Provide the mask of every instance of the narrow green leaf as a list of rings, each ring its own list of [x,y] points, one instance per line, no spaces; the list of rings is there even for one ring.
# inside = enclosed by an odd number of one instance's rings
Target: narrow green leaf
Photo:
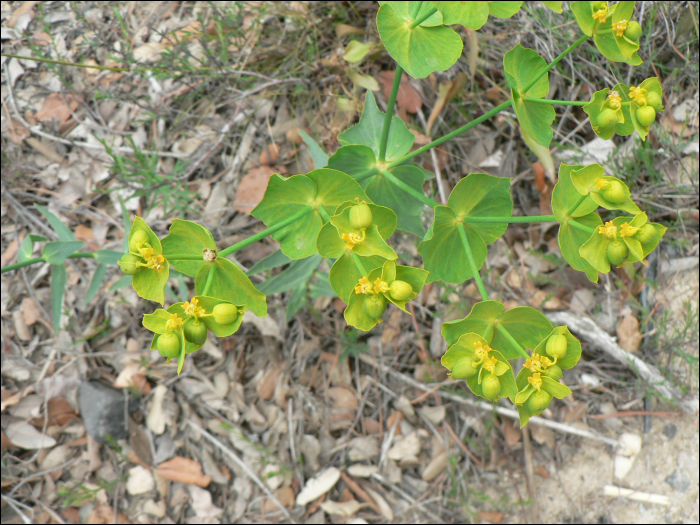
[[[76,241],[75,237],[72,231],[54,214],[44,207],[38,204],[33,205],[42,213],[49,223],[53,230],[57,233],[60,240],[63,241]]]
[[[300,135],[307,146],[310,154],[314,163],[314,168],[317,169],[323,168],[328,165],[329,157],[318,143],[303,130],[299,130]]]
[[[285,292],[293,289],[308,281],[323,259],[320,255],[315,254],[305,259],[297,260],[292,262],[289,267],[282,272],[257,285],[258,290],[266,295],[270,295]]]
[[[44,247],[43,256],[45,260],[51,264],[58,264],[64,261],[68,256],[81,248],[86,243],[83,241],[56,241],[52,242],[48,242]]]
[[[304,307],[307,301],[306,296],[308,281],[304,281],[295,288],[292,291],[287,300],[286,317],[286,321],[289,322],[296,313]]]
[[[30,235],[26,235],[24,239],[20,245],[17,255],[17,262],[21,263],[31,258],[33,251],[33,243]]]
[[[123,253],[118,251],[110,250],[98,250],[94,252],[95,254],[95,258],[98,262],[107,264],[108,265],[116,265],[119,260],[123,255]]]
[[[288,264],[293,261],[280,250],[277,250],[270,255],[262,259],[246,272],[246,275],[250,276],[275,268]]]
[[[59,328],[60,330],[63,299],[65,291],[67,279],[67,274],[65,265],[62,263],[52,265],[51,280],[51,303],[53,323],[54,333],[58,334]]]
[[[132,285],[133,275],[125,275],[119,279],[114,283],[113,283],[109,289],[110,292],[116,291],[118,290]]]
[[[82,304],[84,306],[95,296],[100,289],[105,277],[107,270],[107,263],[100,262],[97,266],[94,273]]]

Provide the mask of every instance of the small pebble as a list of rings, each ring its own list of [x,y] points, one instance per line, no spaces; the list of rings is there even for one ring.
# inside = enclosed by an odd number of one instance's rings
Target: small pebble
[[[677,428],[675,425],[671,424],[666,424],[668,425],[665,425],[662,431],[665,436],[670,440],[674,438],[677,432]]]
[[[670,485],[676,490],[680,492],[686,492],[689,487],[691,483],[690,479],[686,476],[684,472],[677,468],[673,473],[665,478],[665,481]]]

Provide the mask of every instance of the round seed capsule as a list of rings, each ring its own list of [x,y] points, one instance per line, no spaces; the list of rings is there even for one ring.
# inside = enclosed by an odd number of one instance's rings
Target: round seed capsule
[[[648,105],[637,109],[636,114],[637,119],[640,125],[644,127],[648,127],[655,121],[656,117],[656,110],[652,106]]]
[[[528,407],[534,414],[538,414],[545,410],[552,400],[552,396],[547,392],[543,390],[539,390],[534,392],[529,398],[527,402]]]
[[[375,295],[366,295],[363,299],[363,308],[365,312],[370,318],[375,319],[379,318],[385,311],[387,306],[387,302],[385,297],[381,294]]]
[[[652,224],[647,223],[640,227],[639,231],[633,237],[641,243],[645,244],[651,241],[656,234],[656,230]]]
[[[620,204],[624,202],[626,198],[624,187],[622,183],[616,180],[610,181],[607,187],[601,191],[601,194],[606,200],[615,204]]]
[[[159,352],[163,357],[170,358],[176,357],[179,355],[181,348],[181,342],[179,337],[174,333],[167,333],[159,336],[156,342],[156,346]]]
[[[469,378],[476,374],[477,370],[474,366],[474,360],[469,357],[463,357],[456,362],[454,366],[452,371],[452,375],[455,379],[460,380],[464,380]]]
[[[238,314],[238,309],[235,304],[227,303],[222,303],[215,306],[213,310],[214,318],[215,322],[222,325],[226,325],[231,324],[237,320]]]
[[[626,260],[629,254],[629,249],[624,242],[616,241],[612,241],[608,246],[607,251],[607,255],[609,260],[611,264],[616,265],[620,264]]]
[[[129,251],[138,253],[138,251],[142,244],[147,243],[149,239],[147,233],[142,230],[138,230],[133,233],[129,241]]]
[[[139,268],[137,264],[141,260],[136,256],[129,253],[125,253],[121,258],[118,263],[122,272],[127,275],[133,275],[137,272]]]
[[[493,374],[489,374],[483,378],[482,383],[482,388],[484,397],[490,400],[493,400],[497,397],[501,390],[501,384],[499,378]]]
[[[618,123],[618,118],[617,113],[613,110],[608,108],[602,111],[599,115],[597,121],[599,128],[606,129]]]
[[[546,370],[546,375],[550,378],[556,381],[557,381],[563,377],[563,373],[561,368],[557,365],[550,365]]]
[[[355,229],[363,229],[368,228],[372,224],[373,220],[372,212],[368,204],[362,203],[352,207],[350,210],[350,220],[351,226]]]
[[[563,358],[566,354],[568,345],[567,340],[565,336],[560,334],[557,334],[550,336],[546,344],[546,352],[549,356],[559,358]]]
[[[635,42],[639,40],[642,34],[642,27],[638,22],[634,21],[629,21],[627,27],[624,32],[624,36],[631,40]]]
[[[184,326],[184,334],[186,340],[197,345],[201,345],[206,342],[208,333],[206,325],[203,322],[192,319]]]
[[[413,290],[410,284],[404,281],[399,280],[395,280],[390,286],[389,290],[391,297],[395,300],[399,301],[403,301],[409,298],[413,292]]]
[[[657,92],[650,91],[647,96],[647,105],[650,106],[656,110],[656,112],[660,112],[663,107],[662,101],[660,96]]]

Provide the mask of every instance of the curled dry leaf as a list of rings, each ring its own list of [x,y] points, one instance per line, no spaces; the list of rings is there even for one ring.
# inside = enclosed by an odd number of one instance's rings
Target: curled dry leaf
[[[330,467],[312,479],[308,480],[301,492],[297,496],[296,503],[301,506],[306,505],[311,502],[330,491],[337,483],[341,476],[340,470],[334,467]]]
[[[415,89],[408,81],[408,77],[404,72],[400,83],[396,101],[399,108],[409,113],[414,114],[420,110],[423,104],[420,94]],[[395,71],[382,71],[380,74],[380,81],[382,82],[383,94],[388,99],[390,95],[395,74]]]
[[[328,389],[328,394],[334,408],[340,408],[350,410],[354,410],[358,408],[359,403],[355,394],[351,389],[344,387],[332,387]]]
[[[27,326],[31,326],[39,320],[41,316],[41,312],[36,302],[30,297],[25,297],[22,301],[21,305],[24,321]]]
[[[443,472],[447,465],[448,460],[448,456],[447,452],[442,452],[432,459],[424,469],[421,475],[424,481],[430,481],[437,477],[441,473]]]
[[[456,93],[461,92],[468,79],[467,75],[460,72],[454,80],[446,82],[441,82],[438,91],[438,97],[428,119],[426,127],[426,134],[430,135],[432,127],[443,109]]]
[[[642,336],[639,329],[639,322],[635,316],[628,314],[623,316],[617,326],[616,330],[620,346],[624,349],[630,352],[634,352],[638,350],[642,340]]]
[[[12,444],[20,448],[27,449],[37,449],[53,447],[57,442],[54,438],[41,433],[35,427],[24,421],[18,421],[9,424],[5,431],[7,437]]]
[[[159,465],[155,471],[164,478],[173,481],[196,485],[203,487],[207,487],[211,481],[211,476],[203,475],[201,464],[197,461],[179,456],[176,457]]]
[[[259,160],[259,164],[262,165],[270,166],[275,164],[279,158],[280,146],[276,144],[270,144],[265,147],[260,155]]]
[[[243,212],[248,214],[259,204],[263,197],[269,180],[274,173],[284,174],[288,171],[282,167],[272,167],[264,165],[259,167],[251,169],[242,179],[237,190],[233,205],[234,210]]]
[[[349,517],[355,514],[359,509],[364,506],[357,501],[358,500],[353,499],[343,502],[339,502],[329,501],[321,503],[321,509],[328,514],[345,517]]]

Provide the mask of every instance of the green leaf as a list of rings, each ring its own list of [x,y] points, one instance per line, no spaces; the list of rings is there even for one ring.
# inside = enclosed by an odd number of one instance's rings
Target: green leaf
[[[485,339],[476,333],[471,332],[461,335],[447,350],[441,359],[441,364],[451,372],[457,362],[464,357],[469,357],[474,359],[475,355],[475,343],[479,343],[483,346],[487,345],[488,343]]]
[[[522,5],[523,1],[492,1],[488,3],[490,15],[498,18],[505,19],[509,18],[516,14],[520,9]]]
[[[208,262],[203,259],[204,250],[211,250],[217,253],[217,246],[210,231],[197,223],[179,219],[173,219],[168,235],[162,241],[163,256],[179,271],[191,277],[195,277],[200,270]],[[197,256],[200,260],[188,260],[175,258],[176,255]]]
[[[431,2],[399,1],[387,1],[379,0],[379,6],[388,5],[402,18],[410,23],[426,15],[434,7],[436,7],[435,3]],[[436,12],[420,24],[421,27],[433,27],[442,25],[444,22],[443,17],[441,12]]]
[[[197,295],[204,295],[207,279],[211,280],[207,296],[240,305],[245,305],[247,310],[251,310],[257,317],[265,317],[267,313],[267,308],[265,295],[258,291],[241,269],[228,259],[219,257],[215,261],[203,266],[195,278],[195,291]]]
[[[31,237],[27,234],[20,245],[17,255],[17,262],[21,263],[31,258],[33,251],[33,243]]]
[[[571,9],[575,16],[577,22],[580,28],[585,35],[589,36],[593,36],[593,30],[596,24],[596,20],[592,16],[593,12],[591,7],[592,1],[575,1],[570,6]]]
[[[442,334],[449,345],[455,344],[463,334],[473,332],[484,337],[484,344],[488,344],[485,338],[490,337],[493,327],[493,323],[504,311],[504,306],[498,301],[489,300],[480,302],[475,304],[469,314],[464,319],[447,322],[442,325]]]
[[[100,289],[105,277],[107,270],[107,264],[101,261],[97,266],[92,278],[84,299],[82,305],[85,306],[97,293]]]
[[[243,321],[244,304],[234,304],[238,307],[239,314],[234,322],[226,325],[217,323],[214,317],[202,317],[201,321],[205,323],[208,329],[218,337],[228,337],[237,331]],[[231,302],[208,296],[196,295],[195,297],[198,301],[200,306],[204,308],[206,313],[211,313],[218,304],[231,303]],[[182,306],[183,303],[176,303],[168,309],[169,312],[176,313],[183,317],[187,317]]]
[[[106,250],[98,250],[94,252],[95,258],[98,262],[107,264],[108,265],[116,265],[120,259],[124,254],[120,252],[112,250]]]
[[[463,44],[459,35],[453,30],[441,25],[428,26],[441,13],[437,13],[417,27],[411,29],[410,23],[418,17],[407,16],[403,10],[396,11],[392,5],[382,5],[377,15],[377,26],[380,37],[390,55],[407,73],[415,78],[424,78],[433,72],[446,70],[456,63],[462,54]],[[423,1],[421,10],[432,8],[432,3]]]
[[[371,51],[372,45],[371,43],[364,43],[356,40],[352,40],[347,46],[343,55],[344,60],[350,63],[355,63],[359,62],[364,59],[366,55]]]
[[[60,330],[63,299],[65,291],[67,279],[67,273],[64,263],[61,263],[52,265],[51,276],[51,304],[53,323],[54,333],[58,334],[59,328]]]
[[[642,60],[635,51],[631,57],[626,57],[621,51],[616,40],[616,36],[612,28],[613,21],[612,16],[608,16],[606,22],[602,24],[598,24],[594,31],[593,38],[596,46],[601,53],[609,60],[615,62],[623,62],[633,66],[642,64]]]
[[[329,279],[329,272],[320,271],[316,273],[317,279],[309,287],[309,295],[312,300],[322,296],[336,297],[337,295],[331,286]]]
[[[629,21],[633,19],[634,9],[636,2],[634,1],[620,1],[615,6],[615,8],[612,14],[612,23],[613,25],[622,21]],[[617,32],[613,29],[613,37],[622,56],[633,59],[639,49],[639,41],[635,42],[623,36],[617,36]]]
[[[514,398],[518,392],[512,368],[504,356],[495,349],[488,353],[490,357],[495,357],[499,362],[504,363],[507,367],[507,371],[498,377],[501,384],[501,391],[498,398]],[[482,368],[479,373],[467,379],[466,382],[472,392],[477,396],[484,397],[483,391],[481,383],[485,370]]]
[[[595,230],[604,223],[595,212],[585,216],[573,218],[560,224],[560,229],[558,235],[558,242],[562,255],[572,268],[579,271],[583,271],[591,282],[597,283],[599,278],[596,266],[591,264],[581,251],[582,246],[586,244],[591,238],[597,234],[587,232],[575,227],[571,226],[571,220]]]
[[[558,181],[553,190],[552,197],[552,207],[553,213],[557,221],[561,223],[565,222],[571,217],[579,217],[587,215],[596,210],[599,206],[588,196],[585,197],[577,190],[572,181],[571,176],[572,171],[580,169],[584,166],[578,165],[569,165],[562,163],[559,168]]]
[[[341,300],[347,303],[350,295],[361,278],[368,275],[373,270],[382,266],[386,259],[377,256],[369,257],[358,256],[367,273],[363,274],[357,267],[351,255],[346,252],[341,255],[332,266],[329,273],[329,279],[331,287]]]
[[[566,397],[573,392],[565,385],[549,377],[543,376],[542,379],[543,384],[542,389],[549,393],[554,397],[558,399],[562,399]]]
[[[131,275],[124,275],[110,286],[109,291],[110,292],[116,291],[120,289],[124,288],[128,286],[132,286],[133,276]]]
[[[293,261],[287,269],[275,276],[268,279],[264,282],[257,285],[258,290],[266,295],[270,295],[287,291],[295,288],[308,281],[323,259],[320,255],[315,254],[305,259]]]
[[[163,309],[156,309],[152,314],[144,314],[142,323],[145,328],[157,334],[162,334],[166,333],[166,323],[170,317],[170,313]]]
[[[645,140],[649,132],[650,126],[642,126],[639,122],[636,115],[639,106],[633,100],[630,105],[630,116],[634,128],[643,140]],[[652,77],[643,81],[638,87],[646,90],[649,92],[656,92],[662,100],[662,88],[658,78],[656,77]],[[629,99],[629,88],[625,87],[628,90],[624,92],[626,96],[625,100]]]
[[[546,1],[542,0],[541,2],[545,7],[560,14],[562,13],[562,1]]]
[[[548,356],[546,352],[546,344],[549,338],[553,335],[564,335],[567,340],[567,351],[564,357],[557,359],[556,365],[563,369],[571,369],[579,362],[582,352],[582,347],[580,341],[572,335],[567,326],[558,326],[553,329],[551,333],[542,340],[532,352],[544,356]]]
[[[164,289],[169,277],[169,265],[166,260],[162,270],[158,271],[154,269],[144,268],[140,269],[137,273],[133,275],[132,285],[139,296],[147,300],[153,301],[163,305],[164,303]]]
[[[48,242],[44,247],[43,254],[44,259],[51,264],[58,264],[63,262],[68,256],[81,248],[86,243],[83,241],[56,241],[52,242]]]
[[[631,199],[631,194],[629,189],[625,183],[618,178],[606,176],[604,168],[598,163],[572,170],[570,174],[572,182],[578,192],[583,195],[590,195],[592,199],[600,206],[609,210],[621,210],[635,215],[642,212]],[[625,199],[622,203],[615,203],[607,200],[596,187],[596,182],[600,179],[609,182],[619,182],[623,188]]]
[[[381,268],[377,268],[371,271],[368,276],[369,281],[373,282],[378,278],[390,285],[396,280],[400,280],[409,283],[414,290],[409,297],[402,301],[394,299],[390,292],[382,292],[388,302],[393,304],[405,312],[410,313],[406,310],[405,305],[416,297],[420,292],[424,286],[429,272],[422,269],[406,266],[400,266],[391,260],[386,260]]]
[[[363,145],[372,148],[375,160],[379,155],[385,113],[381,112],[377,106],[374,95],[369,91],[366,96],[364,109],[359,122],[338,135],[338,140],[341,145]],[[386,161],[393,161],[409,152],[416,137],[408,129],[403,121],[398,116],[392,116],[391,124],[386,151]],[[335,169],[348,173],[344,167],[339,166]]]
[[[583,106],[583,110],[588,114],[591,125],[596,135],[605,140],[609,140],[615,134],[623,136],[631,135],[635,129],[631,116],[629,105],[622,105],[618,111],[618,119],[616,124],[605,128],[601,128],[598,121],[601,112],[607,109],[611,109],[608,96],[613,91],[619,93],[623,100],[629,100],[628,96],[629,88],[623,84],[618,84],[611,90],[606,88],[602,90],[595,92],[591,101],[587,105]]]
[[[64,241],[75,241],[76,239],[72,231],[54,214],[44,207],[38,204],[33,205],[42,213],[49,223],[52,229],[58,234],[59,240]]]
[[[363,301],[367,296],[363,294],[357,294],[353,289],[349,297],[348,305],[344,312],[344,318],[347,324],[363,331],[368,331],[382,321],[382,318],[375,319],[369,316],[365,311],[363,305]]]
[[[277,250],[270,255],[257,262],[254,266],[247,271],[245,275],[251,276],[261,272],[282,266],[291,262],[292,260],[284,254],[281,250]]]
[[[607,247],[613,241],[600,232],[596,231],[579,249],[580,256],[582,257],[599,272],[604,273],[608,273],[611,268],[610,262],[607,255]]]
[[[292,290],[287,302],[286,315],[286,321],[289,322],[297,312],[305,306],[307,301],[306,296],[308,281],[304,281]]]
[[[368,201],[367,203],[373,215],[373,222],[377,227],[379,233],[383,239],[387,239],[392,236],[396,229],[397,219],[396,215],[393,210],[387,207],[377,205]],[[336,210],[335,215],[341,214],[347,209],[357,204],[357,202],[349,201],[340,205]]]
[[[457,2],[449,1],[431,2],[439,9],[443,16],[443,24],[446,25],[460,24],[472,30],[478,30],[485,24],[488,19],[489,13],[489,2],[483,1]]]
[[[325,168],[328,164],[329,157],[318,143],[303,130],[299,129],[299,133],[303,140],[306,144],[313,161],[315,169]]]

